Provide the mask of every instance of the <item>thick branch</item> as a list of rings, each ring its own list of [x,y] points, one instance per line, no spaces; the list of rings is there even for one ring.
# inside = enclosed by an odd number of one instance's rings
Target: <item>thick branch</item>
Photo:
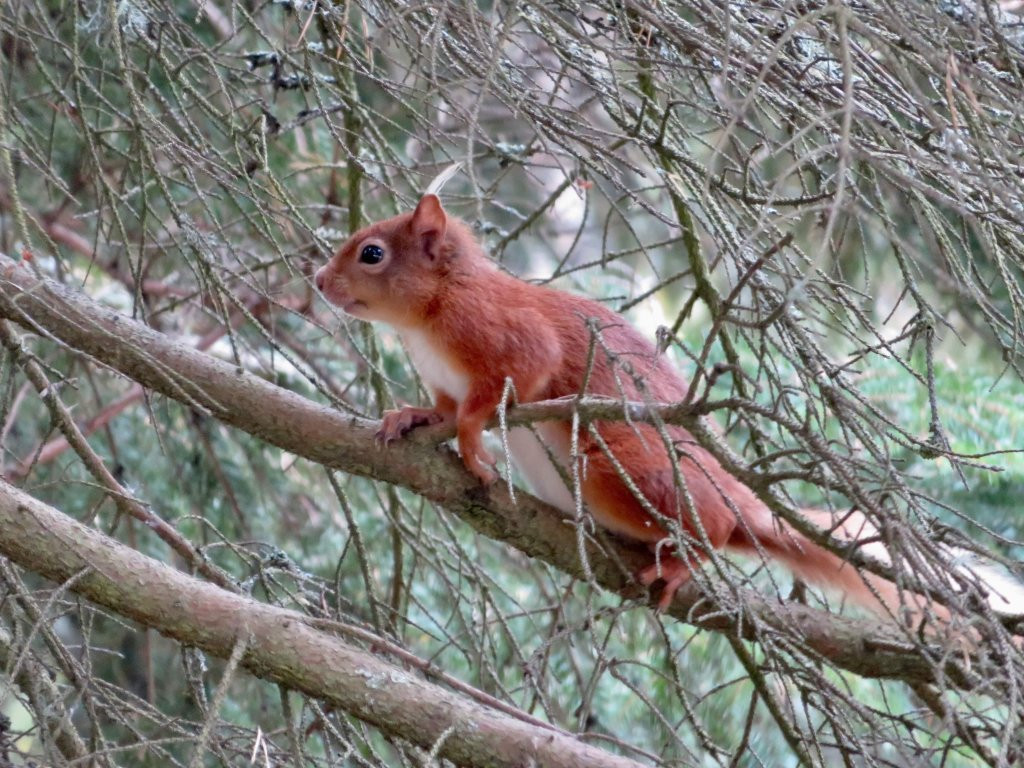
[[[303,615],[237,595],[198,580],[143,555],[0,481],[0,552],[21,565],[59,583],[72,580],[71,591],[183,643],[227,659],[240,640],[246,644],[240,664],[254,674],[328,702],[398,738],[431,750],[441,741],[437,754],[460,765],[517,768],[521,766],[639,768],[639,764],[580,742],[566,733],[542,728],[469,701],[310,626]]]
[[[325,466],[399,485],[445,507],[488,537],[503,541],[576,577],[587,578],[578,555],[576,531],[559,511],[520,491],[514,501],[502,484],[484,490],[448,449],[406,440],[381,451],[374,442],[376,423],[341,414],[168,338],[52,281],[39,279],[21,264],[0,255],[0,315],[89,355],[149,388],[211,415],[277,446]],[[777,633],[804,644],[809,651],[837,666],[864,676],[894,678],[920,682],[935,679],[934,665],[894,629],[870,620],[852,620],[797,604],[784,604],[751,591],[735,590],[740,604],[720,605],[692,588],[678,593],[667,613],[694,625],[751,640],[766,632]],[[590,545],[588,570],[601,587],[635,598],[638,589],[629,574],[649,563],[649,553],[619,542],[605,542],[605,549]],[[965,685],[962,674],[953,678]]]

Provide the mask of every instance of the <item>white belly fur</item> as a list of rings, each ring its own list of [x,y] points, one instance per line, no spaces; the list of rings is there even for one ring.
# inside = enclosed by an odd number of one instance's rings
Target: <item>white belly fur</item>
[[[571,491],[552,463],[544,446],[528,428],[518,427],[509,430],[508,436],[509,449],[516,466],[527,480],[533,492],[536,496],[569,514],[574,513],[575,505]],[[536,428],[551,452],[568,472],[569,462],[569,443],[563,429],[549,424],[538,424]]]
[[[469,383],[467,375],[452,367],[445,356],[431,343],[425,334],[416,329],[401,329],[398,334],[424,384],[432,390],[445,393],[458,403],[465,399],[468,392]]]
[[[516,466],[527,480],[534,494],[543,500],[570,514],[576,509],[571,492],[552,463],[544,446],[528,428],[518,427],[508,431],[509,450]],[[403,344],[424,384],[432,390],[445,393],[458,403],[462,402],[468,393],[469,383],[467,375],[451,366],[445,355],[438,350],[421,331],[414,329],[402,329],[398,331]],[[567,471],[569,466],[569,444],[563,430],[550,424],[540,424],[535,427],[552,453]]]

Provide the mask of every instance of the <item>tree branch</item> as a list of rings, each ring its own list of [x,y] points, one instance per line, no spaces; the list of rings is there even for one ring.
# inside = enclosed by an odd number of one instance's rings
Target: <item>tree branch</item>
[[[141,384],[281,448],[328,467],[400,485],[444,507],[488,537],[502,541],[577,578],[586,579],[588,571],[599,586],[630,598],[641,594],[630,574],[649,564],[649,552],[620,541],[588,542],[586,572],[579,559],[576,529],[558,510],[519,490],[514,501],[503,486],[481,487],[449,448],[402,440],[381,451],[374,442],[375,422],[341,414],[162,335],[48,279],[37,278],[24,265],[0,255],[0,316],[85,353]],[[971,688],[974,675],[967,666],[947,657],[931,661],[926,647],[912,641],[897,628],[868,619],[851,619],[801,605],[783,603],[749,590],[736,589],[726,604],[691,587],[679,592],[666,613],[688,623],[743,639],[756,640],[765,635],[782,636],[810,655],[865,677],[901,679],[910,682],[932,682],[942,675],[958,687]],[[9,533],[0,528],[0,539]]]
[[[429,750],[446,734],[438,754],[460,765],[499,768],[529,765],[574,768],[585,765],[612,768],[641,768],[638,763],[588,745],[560,731],[539,727],[464,699],[309,625],[308,616],[268,605],[200,581],[148,557],[80,523],[7,484],[0,481],[0,551],[15,562],[59,583],[74,579],[69,590],[185,644],[227,660],[242,643],[245,651],[236,653],[242,666],[253,674],[326,701],[400,739]]]

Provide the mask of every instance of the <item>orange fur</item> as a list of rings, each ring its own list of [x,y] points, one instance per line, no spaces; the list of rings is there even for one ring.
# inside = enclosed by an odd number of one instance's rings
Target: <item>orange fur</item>
[[[586,394],[658,402],[680,401],[686,391],[685,383],[648,341],[623,318],[596,301],[522,281],[495,269],[466,225],[445,215],[435,195],[426,195],[414,211],[372,225],[354,234],[316,275],[317,285],[327,299],[357,317],[388,323],[415,341],[421,376],[438,401],[438,419],[454,414],[459,450],[466,467],[485,483],[494,481],[493,458],[483,447],[482,432],[498,407],[509,376],[519,403],[577,395],[586,379]],[[655,428],[649,425],[607,421],[596,425],[600,441],[585,431],[579,437],[582,498],[597,521],[610,530],[655,547],[668,536],[671,522],[710,547],[765,552],[804,576],[842,588],[860,602],[879,608],[856,568],[779,523],[752,491],[731,475],[681,427],[667,428],[677,451],[670,452]],[[690,568],[706,556],[698,549],[679,560],[667,553],[638,575],[642,583],[665,582],[659,605],[665,607],[690,574]],[[389,440],[432,418],[421,408],[386,416],[381,435]],[[560,424],[550,435],[568,465],[569,424]],[[359,261],[368,243],[383,249],[383,260],[375,265]],[[586,369],[593,336],[588,319],[601,330],[589,377]],[[897,598],[891,584],[874,579],[891,607]],[[644,504],[622,478],[623,469],[649,506]],[[547,461],[535,455],[519,468],[529,476],[532,461]],[[677,483],[672,462],[677,462],[684,483]],[[857,538],[858,532],[846,530],[839,537]]]

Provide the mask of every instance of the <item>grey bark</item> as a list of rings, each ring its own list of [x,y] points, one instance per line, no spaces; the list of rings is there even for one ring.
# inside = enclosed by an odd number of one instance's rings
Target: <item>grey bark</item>
[[[514,499],[500,483],[486,490],[471,476],[451,449],[423,442],[423,438],[400,441],[383,450],[374,443],[375,422],[341,414],[158,333],[48,279],[42,278],[8,257],[0,256],[0,316],[88,355],[153,390],[206,413],[281,448],[328,467],[400,485],[448,509],[487,537],[503,541],[582,580],[590,575],[598,585],[628,597],[641,595],[631,574],[649,562],[649,553],[619,541],[588,542],[587,568],[580,561],[576,530],[558,510],[519,490]],[[764,633],[795,639],[807,653],[864,677],[900,679],[917,684],[937,681],[970,689],[974,678],[969,665],[948,657],[933,663],[896,627],[867,619],[850,619],[794,603],[781,603],[749,590],[738,590],[741,600],[723,606],[692,588],[680,591],[666,613],[691,624],[745,639],[757,639]]]
[[[593,747],[561,732],[536,726],[467,700],[310,625],[305,615],[268,605],[201,581],[150,558],[82,524],[0,480],[0,551],[14,562],[59,583],[72,580],[69,590],[183,643],[227,659],[240,640],[246,644],[240,665],[256,675],[328,702],[398,738],[429,750],[441,743],[436,753],[461,765],[485,768],[520,768],[524,766],[638,768],[640,764]]]

